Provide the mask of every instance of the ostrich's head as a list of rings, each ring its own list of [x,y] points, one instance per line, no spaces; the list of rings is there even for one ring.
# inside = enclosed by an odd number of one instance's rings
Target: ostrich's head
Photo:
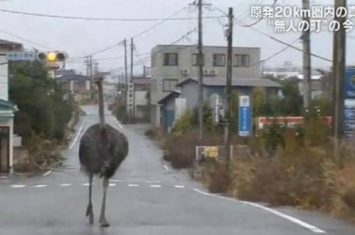
[[[103,79],[104,81],[103,77],[98,77],[94,79],[94,81],[98,86],[101,85],[102,85]]]

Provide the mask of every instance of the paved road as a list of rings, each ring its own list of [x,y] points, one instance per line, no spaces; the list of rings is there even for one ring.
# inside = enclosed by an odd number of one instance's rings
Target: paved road
[[[68,150],[64,152],[66,158],[65,167],[37,177],[26,179],[0,180],[0,230],[2,235],[60,235],[76,234],[80,235],[105,234],[164,235],[168,234],[209,235],[221,234],[226,235],[232,234],[245,235],[302,235],[320,233],[350,235],[355,234],[355,228],[343,222],[315,212],[303,212],[285,208],[275,211],[259,205],[246,203],[209,194],[187,178],[184,174],[173,171],[160,160],[162,154],[156,146],[142,135],[144,128],[136,126],[122,126],[115,120],[113,116],[107,115],[107,122],[126,134],[130,142],[130,152],[128,157],[112,180],[109,187],[107,217],[111,224],[110,228],[99,228],[98,217],[102,193],[101,181],[94,180],[93,195],[95,224],[91,226],[87,223],[85,216],[88,194],[87,179],[79,173],[78,150],[78,144],[80,137],[87,128],[98,121],[96,107],[84,107],[88,113],[78,125],[77,136]]]

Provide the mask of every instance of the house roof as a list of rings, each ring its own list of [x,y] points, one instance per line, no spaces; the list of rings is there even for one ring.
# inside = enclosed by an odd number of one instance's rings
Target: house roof
[[[53,62],[46,62],[45,65],[46,68],[51,69],[59,69],[60,67],[57,63]]]
[[[0,45],[13,45],[22,46],[22,44],[17,42],[8,41],[6,40],[0,39]]]
[[[153,49],[153,50],[160,47],[171,48],[190,47],[197,48],[196,45],[186,44],[187,45],[181,44],[157,44]],[[226,46],[212,45],[204,45],[204,48],[226,48]],[[256,49],[260,50],[260,47],[233,47],[233,49]]]
[[[233,78],[232,81],[232,86],[247,87],[281,87],[281,84],[280,84],[276,82],[268,79],[252,78]],[[203,85],[206,86],[226,86],[226,79],[224,78],[211,78],[207,77],[203,79]],[[176,85],[180,86],[188,82],[192,81],[194,82],[198,82],[198,79],[194,78],[189,78],[185,80]]]
[[[18,111],[18,110],[17,106],[13,103],[9,101],[1,99],[0,100],[0,118],[6,118],[4,119],[13,118],[14,116],[14,112]]]
[[[56,77],[56,80],[61,81],[88,81],[92,80],[88,77],[83,75],[75,74],[71,74],[67,75]]]
[[[133,84],[138,85],[149,85],[150,83],[150,79],[148,78],[133,78],[132,81]]]
[[[158,104],[162,104],[166,103],[166,101],[175,96],[176,94],[176,96],[180,95],[180,92],[177,91],[173,91],[171,92],[164,97],[160,100],[159,99]]]

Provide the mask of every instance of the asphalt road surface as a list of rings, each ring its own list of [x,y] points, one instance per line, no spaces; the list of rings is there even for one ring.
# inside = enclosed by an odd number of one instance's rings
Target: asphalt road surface
[[[0,235],[67,235],[71,234],[86,235],[96,234],[173,235],[198,235],[233,235],[302,235],[320,233],[343,235],[355,235],[355,227],[321,213],[300,211],[288,208],[270,209],[261,205],[248,203],[209,194],[199,185],[189,180],[186,174],[172,170],[167,164],[161,161],[162,153],[155,145],[143,135],[144,127],[137,125],[123,126],[118,123],[113,116],[106,114],[108,123],[127,134],[130,144],[130,152],[128,157],[111,181],[108,191],[107,208],[107,218],[112,226],[108,228],[100,228],[98,221],[102,192],[102,184],[98,179],[94,180],[93,193],[94,214],[95,224],[90,226],[85,218],[85,214],[88,198],[88,179],[79,172],[78,150],[80,137],[89,126],[98,122],[97,107],[93,106],[86,106],[87,114],[78,125],[76,136],[72,143],[64,153],[66,160],[63,168],[47,172],[37,177],[0,179]]]

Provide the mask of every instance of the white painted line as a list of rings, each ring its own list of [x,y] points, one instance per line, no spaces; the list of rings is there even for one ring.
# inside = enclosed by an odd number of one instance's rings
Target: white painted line
[[[115,187],[117,185],[114,183],[109,183],[110,188],[111,187]]]
[[[120,128],[121,129],[123,130],[123,126],[119,123],[117,119],[115,119],[116,122]]]
[[[73,148],[73,147],[76,143],[78,140],[81,133],[83,127],[85,123],[85,120],[81,125],[75,138],[74,139],[74,140],[71,145],[70,144],[69,150]]]
[[[34,188],[42,188],[47,187],[47,185],[35,185]]]
[[[43,173],[43,177],[45,177],[52,173],[52,170],[47,171],[44,175]]]
[[[150,187],[155,188],[161,188],[161,185],[150,185]]]
[[[219,196],[209,193],[205,192],[195,188],[194,191],[195,191],[201,194],[212,197],[222,199],[245,204],[267,211],[277,216],[287,220],[298,225],[307,229],[315,233],[326,233],[325,231],[318,228],[314,226],[302,221],[298,219],[285,214],[267,207],[263,206],[259,204],[245,201],[241,201],[230,198]]]
[[[123,180],[117,179],[113,179],[108,181],[112,182],[123,182]]]
[[[8,179],[8,176],[0,176],[0,179]]]
[[[170,169],[165,165],[163,165],[164,169],[167,171]]]
[[[129,187],[139,187],[139,185],[137,184],[128,184]]]
[[[64,183],[59,185],[62,187],[67,187],[72,185],[69,183]]]
[[[162,182],[160,181],[146,181],[146,183],[153,184],[158,184]]]
[[[175,188],[185,188],[185,186],[181,185],[175,185]]]
[[[24,185],[11,185],[12,188],[24,188],[26,186]]]
[[[84,183],[83,186],[89,186],[89,183]]]

